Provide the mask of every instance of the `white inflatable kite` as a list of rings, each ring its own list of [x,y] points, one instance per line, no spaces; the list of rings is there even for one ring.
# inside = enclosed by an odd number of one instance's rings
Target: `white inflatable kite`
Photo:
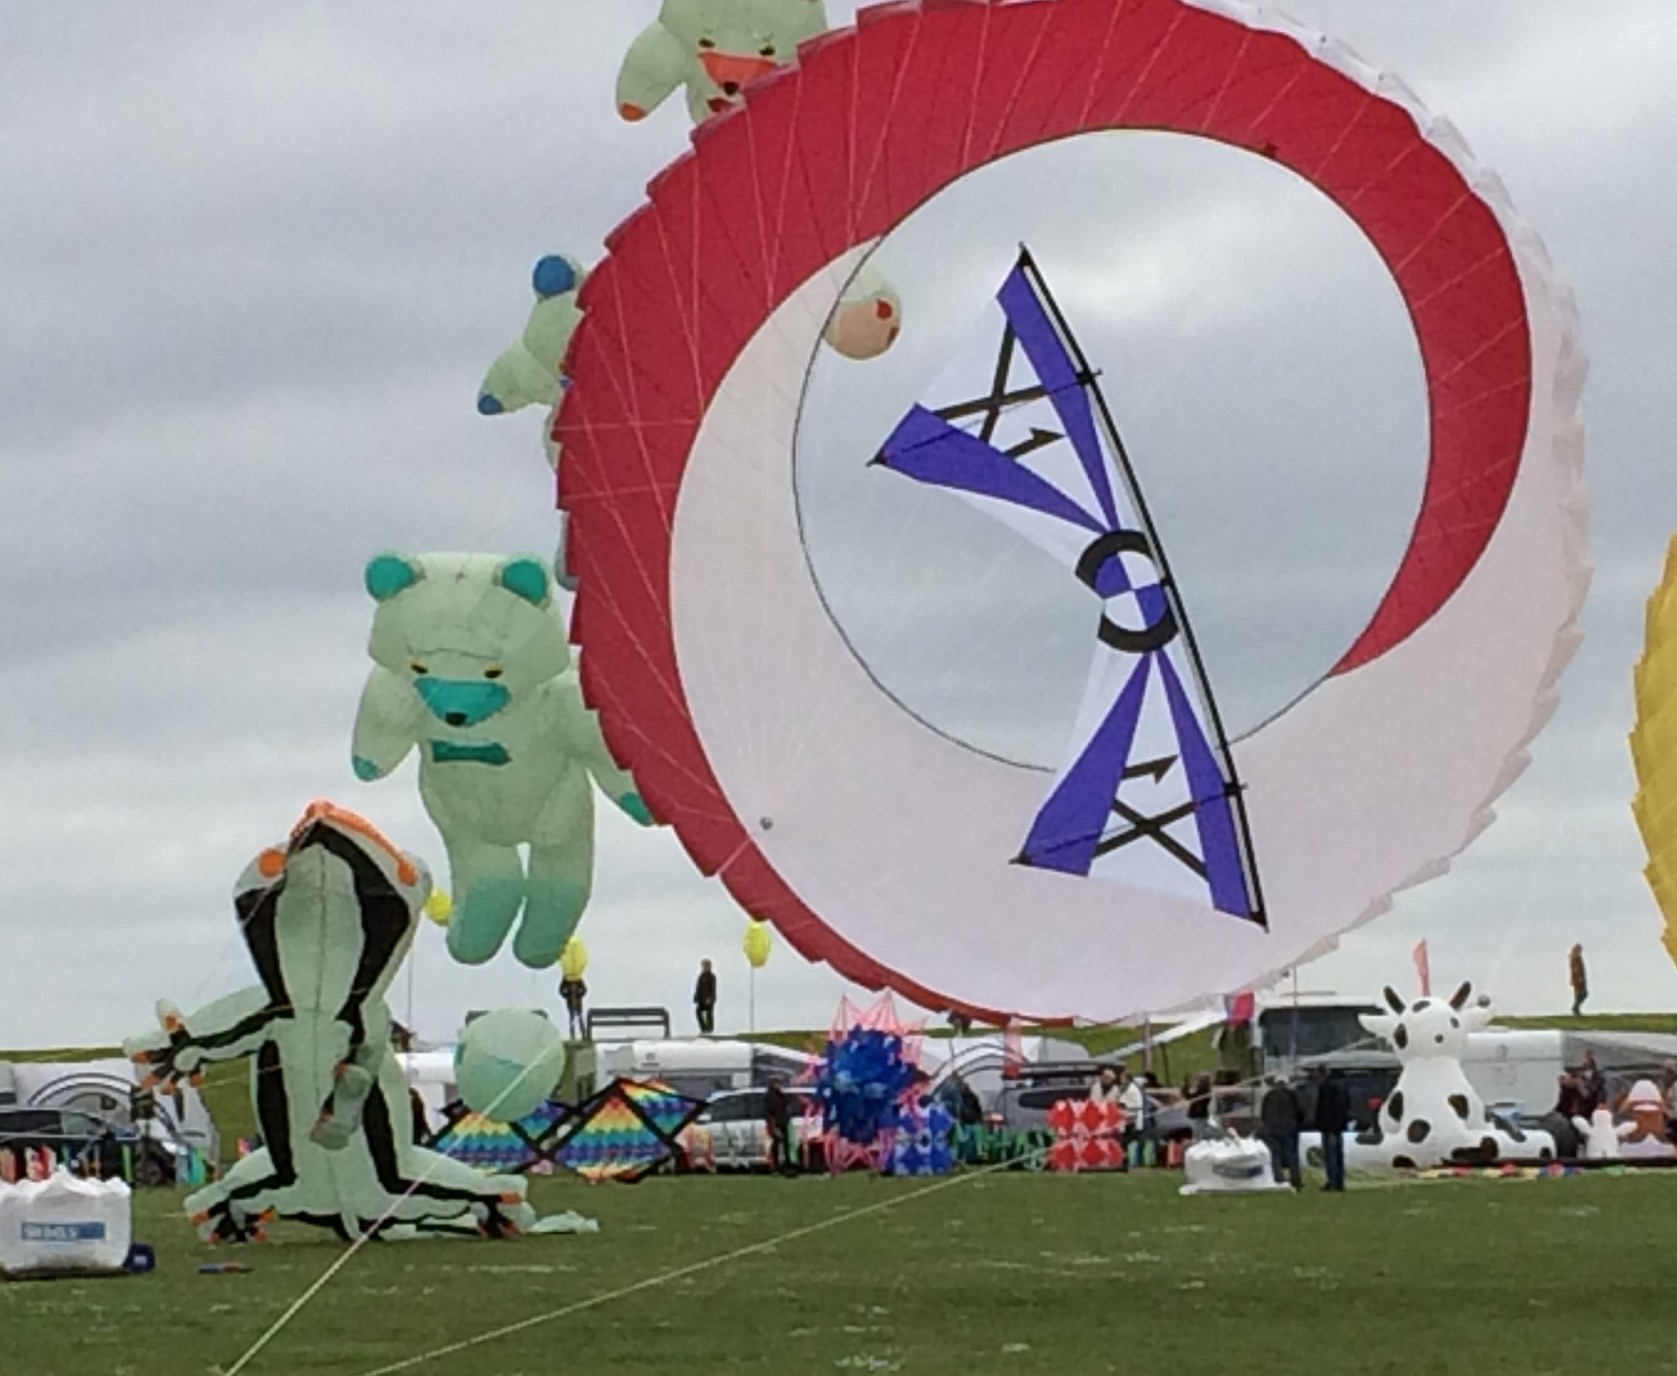
[[[802,49],[794,67],[752,85],[659,180],[585,285],[560,426],[585,689],[615,750],[697,861],[800,950],[857,981],[980,1014],[1109,1019],[1248,987],[1329,947],[1341,932],[1386,910],[1395,892],[1434,876],[1483,829],[1553,707],[1588,582],[1579,400],[1584,374],[1573,305],[1539,243],[1451,126],[1424,113],[1404,86],[1318,34],[1233,0],[1015,0],[1011,3],[883,4]],[[1320,684],[1249,736],[1227,739],[1142,492],[1081,352],[1033,263],[997,264],[992,387],[928,394],[857,482],[932,482],[983,506],[1056,555],[1090,595],[1092,671],[1073,745],[1056,776],[997,759],[931,730],[883,691],[827,611],[802,540],[793,466],[804,378],[836,304],[881,238],[969,171],[1047,142],[1121,128],[1213,139],[1289,169],[1343,209],[1379,252],[1411,316],[1425,373],[1431,438],[1424,497],[1409,546],[1368,626]]]
[[[1381,1106],[1377,1130],[1347,1144],[1346,1164],[1354,1169],[1375,1166],[1425,1169],[1443,1165],[1487,1165],[1499,1161],[1549,1161],[1556,1155],[1552,1135],[1539,1131],[1510,1133],[1493,1121],[1460,1065],[1470,1033],[1484,1028],[1490,1021],[1490,1001],[1485,996],[1473,1001],[1471,984],[1463,983],[1449,1000],[1423,996],[1407,1006],[1391,987],[1383,991],[1390,1013],[1360,1017],[1363,1028],[1389,1043],[1402,1065],[1399,1079]]]
[[[420,862],[400,851],[357,815],[319,801],[308,808],[285,843],[263,851],[246,869],[235,890],[235,909],[260,983],[185,1015],[164,1004],[161,1030],[131,1039],[124,1051],[164,1084],[196,1075],[211,1063],[251,1057],[253,1099],[263,1145],[184,1202],[205,1240],[240,1241],[259,1237],[273,1215],[329,1227],[347,1240],[373,1230],[386,1237],[426,1232],[497,1235],[529,1229],[536,1221],[522,1177],[490,1176],[415,1145],[408,1087],[392,1050],[386,991],[409,949],[432,880]]]

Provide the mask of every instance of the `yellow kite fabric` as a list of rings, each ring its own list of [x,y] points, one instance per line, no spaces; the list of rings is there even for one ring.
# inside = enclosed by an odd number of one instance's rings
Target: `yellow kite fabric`
[[[1664,946],[1677,962],[1677,540],[1675,536],[1668,552],[1662,582],[1647,602],[1645,651],[1635,670],[1636,723],[1629,741],[1640,787],[1632,807],[1649,856],[1645,874],[1665,919]]]

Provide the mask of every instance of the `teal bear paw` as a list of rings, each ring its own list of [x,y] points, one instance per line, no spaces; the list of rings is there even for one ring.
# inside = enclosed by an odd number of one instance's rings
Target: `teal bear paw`
[[[655,824],[653,816],[644,801],[638,793],[631,792],[623,795],[616,800],[622,811],[643,826],[651,826]]]
[[[371,782],[376,780],[381,776],[377,765],[372,761],[364,757],[354,756],[352,760],[352,769],[357,778],[364,782]]]
[[[519,962],[533,969],[547,969],[555,964],[581,918],[589,897],[588,886],[561,879],[532,880],[523,919],[514,941],[514,953]]]
[[[499,951],[524,901],[524,885],[521,879],[483,877],[472,882],[458,901],[447,930],[447,946],[452,957],[461,963],[475,965],[486,963]]]

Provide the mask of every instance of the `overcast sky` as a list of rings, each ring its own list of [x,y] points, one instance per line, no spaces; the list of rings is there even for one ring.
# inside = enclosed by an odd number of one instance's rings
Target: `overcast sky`
[[[688,136],[677,101],[640,127],[616,120],[611,92],[620,55],[656,8],[649,0],[227,4],[0,2],[0,601],[6,785],[0,807],[0,1046],[111,1040],[144,1025],[158,996],[190,1006],[250,980],[228,893],[245,862],[323,793],[361,810],[440,867],[440,847],[406,769],[376,787],[352,780],[348,747],[371,621],[360,569],[381,548],[549,552],[555,526],[534,413],[485,421],[471,407],[482,370],[523,325],[530,262],[552,250],[589,258]],[[1068,148],[992,172],[930,208],[885,251],[909,316],[903,348],[871,379],[821,361],[799,470],[817,572],[880,672],[984,741],[1052,761],[1087,655],[1086,627],[1031,591],[1026,565],[941,581],[936,624],[992,632],[929,640],[893,594],[901,527],[857,546],[878,499],[851,479],[931,355],[1006,271],[1005,246],[1028,235],[1113,399],[1232,715],[1250,724],[1306,687],[1355,635],[1389,576],[1415,510],[1425,425],[1412,342],[1367,248],[1308,195],[1224,153],[1137,139],[1116,150]],[[1667,0],[1296,1],[1290,9],[1402,76],[1499,173],[1577,291],[1593,368],[1587,397],[1596,581],[1563,705],[1493,827],[1457,867],[1303,974],[1304,986],[1357,992],[1408,979],[1407,950],[1426,936],[1439,981],[1473,977],[1510,1009],[1551,1011],[1566,1002],[1565,947],[1585,943],[1599,1008],[1670,1008],[1677,993],[1629,813],[1630,670],[1677,501],[1667,417],[1677,281],[1669,266],[1677,158],[1677,14]],[[668,1004],[683,1023],[699,957],[719,959],[724,1027],[746,1022],[743,918],[718,886],[695,875],[674,839],[603,813],[595,900],[582,926],[598,1002]],[[456,968],[429,927],[394,1004],[441,1038],[467,1008],[551,998],[553,981],[503,959],[483,970]],[[780,948],[758,980],[759,1025],[824,1025],[843,984]],[[961,568],[954,525],[933,546]],[[1022,186],[1056,211],[1032,221]],[[1274,636],[1278,602],[1298,629]],[[1229,469],[1230,434],[1251,451]]]

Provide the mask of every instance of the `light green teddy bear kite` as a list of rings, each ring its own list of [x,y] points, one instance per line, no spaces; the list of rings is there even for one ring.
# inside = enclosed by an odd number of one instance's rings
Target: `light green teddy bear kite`
[[[589,776],[631,816],[648,826],[652,820],[628,773],[616,764],[583,700],[546,566],[536,558],[468,554],[386,555],[374,557],[365,570],[366,587],[377,603],[368,651],[376,663],[364,689],[354,730],[353,769],[364,782],[387,776],[418,745],[420,795],[446,846],[455,906],[448,930],[448,949],[461,963],[483,964],[496,954],[523,911],[513,949],[519,961],[538,970],[555,964],[591,896],[595,814]],[[528,846],[527,867],[518,847]]]
[[[562,364],[582,314],[576,298],[588,273],[584,266],[565,255],[548,255],[537,261],[531,276],[536,301],[520,337],[494,361],[479,388],[477,407],[480,414],[492,416],[510,413],[532,405],[556,408],[566,387]],[[557,449],[549,439],[549,460],[557,468]]]
[[[824,33],[830,27],[822,0],[664,0],[658,19],[636,39],[623,63],[617,86],[618,111],[624,119],[638,122],[683,86],[694,125],[737,104],[744,85],[794,58],[798,44]]]

